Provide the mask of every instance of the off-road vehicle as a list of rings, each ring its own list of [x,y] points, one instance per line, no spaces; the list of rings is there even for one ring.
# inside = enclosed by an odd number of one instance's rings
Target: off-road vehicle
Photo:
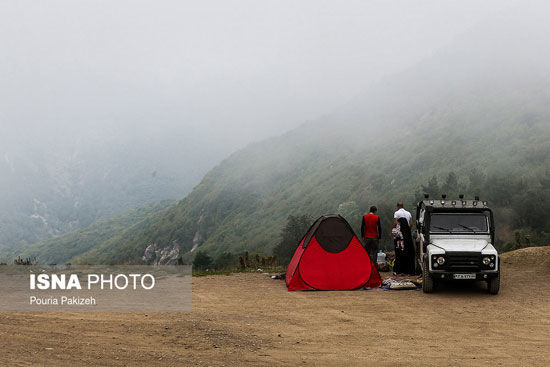
[[[424,199],[417,204],[416,212],[417,242],[417,260],[423,274],[422,288],[425,293],[431,293],[440,281],[447,280],[475,280],[487,282],[489,294],[498,294],[500,286],[500,260],[497,251],[494,247],[495,237],[493,214],[486,201],[482,201],[476,196],[474,200],[465,200],[463,194],[456,200],[448,200],[444,194],[441,199],[431,199],[428,195],[424,195]]]

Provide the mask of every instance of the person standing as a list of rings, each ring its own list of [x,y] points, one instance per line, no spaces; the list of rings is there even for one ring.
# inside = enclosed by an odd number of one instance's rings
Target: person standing
[[[399,231],[400,227],[398,220],[400,218],[405,218],[411,229],[413,225],[412,217],[411,213],[404,209],[404,205],[403,202],[397,202],[397,210],[394,214],[394,219],[393,228],[397,228]]]
[[[382,230],[381,231],[380,217],[376,214],[377,210],[377,206],[370,206],[369,213],[363,216],[362,224],[361,229],[361,235],[364,240],[366,250],[370,258],[376,266],[377,260],[377,255],[379,248],[379,242],[381,238]]]
[[[411,275],[415,274],[415,254],[414,245],[412,239],[412,230],[413,222],[411,213],[404,209],[404,205],[403,202],[398,202],[396,211],[394,214],[394,220],[391,235],[394,239],[396,259],[394,265],[394,274],[407,274]]]

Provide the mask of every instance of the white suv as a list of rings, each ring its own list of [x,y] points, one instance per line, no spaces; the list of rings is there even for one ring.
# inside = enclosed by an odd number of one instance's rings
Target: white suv
[[[465,200],[462,194],[458,200],[447,200],[444,194],[441,199],[431,199],[425,194],[425,199],[417,204],[417,245],[418,263],[422,269],[423,279],[423,291],[431,294],[439,281],[444,280],[479,280],[487,282],[489,294],[498,294],[500,286],[500,261],[497,250],[493,247],[495,236],[493,214],[486,201],[480,201],[478,197],[473,200]]]

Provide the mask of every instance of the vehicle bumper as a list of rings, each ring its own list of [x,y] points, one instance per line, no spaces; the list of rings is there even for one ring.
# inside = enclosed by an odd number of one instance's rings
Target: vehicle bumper
[[[498,277],[499,275],[499,271],[483,272],[457,272],[435,271],[430,271],[431,276],[435,279],[456,280],[458,279],[454,279],[454,274],[475,274],[475,281],[476,280],[486,280]]]

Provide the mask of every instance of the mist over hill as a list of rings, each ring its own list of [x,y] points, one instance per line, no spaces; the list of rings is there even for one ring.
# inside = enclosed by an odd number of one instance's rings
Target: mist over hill
[[[357,229],[361,213],[371,205],[379,206],[384,226],[388,231],[395,201],[404,200],[409,211],[425,190],[434,195],[478,194],[496,209],[498,246],[502,249],[511,241],[517,240],[517,233],[534,241],[547,241],[550,230],[547,221],[542,220],[550,202],[550,56],[545,45],[549,43],[549,27],[538,12],[526,9],[521,18],[508,13],[467,33],[429,59],[370,88],[346,105],[320,119],[305,124],[280,136],[251,145],[233,154],[209,172],[185,199],[110,238],[97,247],[72,258],[81,262],[142,262],[148,248],[174,250],[187,261],[200,249],[215,254],[248,250],[270,253],[278,242],[281,229],[289,215],[307,214],[313,217],[340,211]]]
[[[47,3],[23,0],[0,5],[0,70],[0,185],[0,252],[57,237],[100,220],[158,200],[184,198],[221,159],[252,142],[280,134],[339,106],[372,82],[416,63],[483,17],[512,4],[516,0],[488,0],[482,4],[474,0],[467,0],[442,7],[434,1],[423,4],[351,1],[344,5],[333,2],[279,0],[266,2],[223,0],[205,2],[166,0],[161,3],[146,0],[103,3],[56,0]]]
[[[18,257],[25,259],[29,258],[44,264],[63,264],[70,263],[74,257],[99,247],[105,242],[112,238],[116,238],[120,233],[137,224],[147,220],[147,218],[153,214],[157,214],[169,207],[173,203],[170,201],[161,201],[151,204],[142,206],[105,219],[100,219],[88,226],[54,238],[33,244],[20,246],[16,248],[12,248],[4,249],[1,260],[8,262]]]
[[[105,261],[122,249],[135,248],[135,258],[118,258],[117,261],[135,260],[148,244],[154,243],[161,247],[176,242],[184,252],[197,248],[216,254],[226,251],[238,252],[251,249],[269,254],[278,241],[280,231],[289,215],[307,214],[313,217],[340,211],[357,229],[361,213],[371,205],[377,205],[383,218],[383,227],[388,229],[396,200],[404,200],[411,211],[415,200],[434,176],[438,179],[438,192],[431,192],[432,196],[446,193],[456,197],[460,191],[471,197],[477,193],[497,209],[499,248],[512,239],[511,232],[520,227],[517,221],[522,202],[516,194],[529,194],[546,208],[548,204],[548,160],[550,83],[535,88],[472,92],[448,105],[431,110],[407,131],[403,126],[401,133],[366,144],[364,148],[344,143],[327,145],[325,137],[315,134],[313,129],[305,127],[276,139],[271,139],[234,154],[208,174],[197,188],[176,206],[158,217],[155,223],[138,231],[133,229],[123,241],[112,243],[110,249],[89,260]],[[547,225],[536,228],[525,226],[528,231],[548,231]],[[484,123],[480,125],[475,116],[484,116]],[[544,210],[537,209],[535,216],[543,215]],[[448,179],[449,175],[457,177],[455,183]]]
[[[0,164],[0,247],[14,248],[63,234],[89,225],[96,220],[116,215],[141,205],[167,199],[177,199],[183,197],[199,182],[205,172],[231,150],[226,146],[205,150],[206,137],[183,130],[164,131],[160,128],[137,132],[105,131],[95,132],[90,130],[76,134],[72,131],[34,131],[12,138],[2,137]]]

